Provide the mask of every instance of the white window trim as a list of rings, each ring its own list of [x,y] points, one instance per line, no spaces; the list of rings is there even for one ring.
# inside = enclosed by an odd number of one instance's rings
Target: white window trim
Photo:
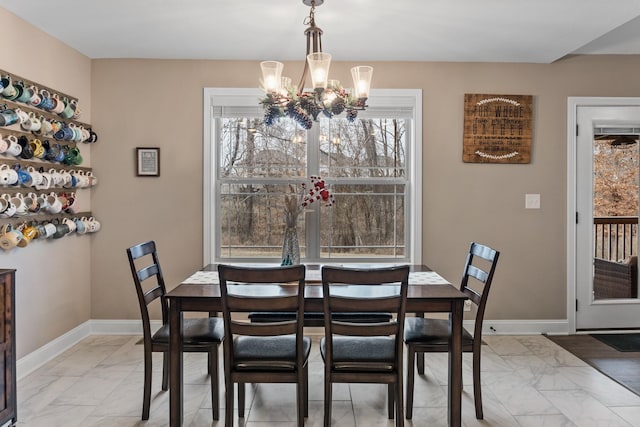
[[[413,138],[413,143],[409,144],[409,150],[407,162],[408,173],[412,184],[410,190],[410,208],[411,236],[404,236],[409,245],[409,256],[411,264],[422,264],[422,258],[421,252],[422,244],[422,91],[418,89],[372,89],[367,104],[383,107],[410,107],[413,112],[411,133]],[[215,229],[211,227],[214,218],[213,203],[212,199],[216,182],[216,174],[212,173],[215,168],[217,151],[211,145],[214,124],[212,111],[214,106],[247,106],[258,105],[259,99],[264,95],[260,89],[236,88],[203,88],[203,266],[217,262],[214,258],[216,240]]]

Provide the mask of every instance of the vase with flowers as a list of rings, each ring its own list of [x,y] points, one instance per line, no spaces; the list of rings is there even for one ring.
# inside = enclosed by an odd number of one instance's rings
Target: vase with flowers
[[[332,206],[335,202],[334,198],[324,181],[320,176],[310,176],[308,181],[303,182],[297,186],[290,185],[291,193],[285,195],[284,223],[285,223],[284,239],[282,251],[282,260],[281,265],[295,265],[300,263],[300,250],[297,229],[297,221],[300,214],[312,207],[315,202],[325,206]]]

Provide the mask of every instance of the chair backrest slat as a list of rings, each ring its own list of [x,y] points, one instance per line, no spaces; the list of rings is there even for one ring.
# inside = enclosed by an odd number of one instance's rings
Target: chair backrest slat
[[[395,351],[398,364],[402,364],[404,319],[405,315],[408,285],[409,266],[369,269],[353,269],[324,266],[322,270],[323,297],[325,332],[325,362],[327,366],[333,366],[333,336],[338,335],[367,337],[380,336],[392,336],[395,340]],[[395,314],[395,319],[385,324],[377,323],[353,323],[343,320],[333,319],[333,312],[349,313],[354,312],[379,312],[384,311]]]
[[[494,274],[500,254],[500,252],[487,246],[472,241],[469,249],[461,282],[460,290],[472,301],[477,305],[476,316],[474,327],[474,336],[480,337],[482,329],[484,316],[486,305]],[[475,264],[478,259],[489,267]],[[469,279],[474,279],[471,283]]]
[[[346,312],[361,311],[366,312],[393,311],[399,307],[400,301],[400,287],[394,287],[384,286],[390,289],[395,288],[396,296],[388,297],[367,297],[363,294],[363,298],[343,297],[333,294],[331,298],[331,307],[334,312]],[[354,310],[354,302],[358,304],[358,310]]]
[[[260,298],[252,297],[240,296],[232,294],[234,286],[228,284],[227,303],[229,309],[233,311],[244,312],[256,311],[257,310],[264,311],[262,309],[263,305],[268,305],[271,311],[296,311],[298,307],[298,297],[296,291],[296,295],[272,297],[265,296]],[[259,283],[254,286],[261,286]]]
[[[148,241],[134,246],[127,249],[127,255],[135,286],[141,313],[143,328],[143,333],[145,341],[150,342],[151,338],[150,319],[149,310],[148,306],[154,301],[159,299],[162,315],[163,324],[168,323],[168,305],[164,296],[166,293],[166,288],[160,265],[155,242],[153,241]],[[142,267],[138,267],[138,264],[147,263]]]
[[[338,335],[365,336],[372,336],[395,335],[398,328],[397,322],[395,321],[383,323],[361,323],[357,324],[338,321],[333,321],[331,326],[333,334]]]
[[[265,322],[257,324],[253,323],[239,322],[232,320],[232,329],[236,335],[267,336],[295,334],[297,329],[297,321],[275,322]]]
[[[296,356],[302,364],[303,352],[304,299],[305,273],[305,266],[301,265],[281,267],[243,267],[220,264],[218,268],[225,332],[225,339],[223,343],[225,354],[225,363],[235,367],[234,354],[234,337],[239,336],[270,336],[296,334]],[[278,312],[283,310],[296,312],[296,321],[287,320],[280,322],[258,323],[231,318],[234,313],[251,311]],[[279,287],[266,287],[265,284],[286,285]],[[265,289],[273,291],[266,293]]]

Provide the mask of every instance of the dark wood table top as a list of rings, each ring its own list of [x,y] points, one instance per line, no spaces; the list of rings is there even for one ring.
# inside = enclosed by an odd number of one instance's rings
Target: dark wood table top
[[[407,311],[451,311],[451,302],[468,299],[457,287],[445,282],[438,284],[421,284],[411,283],[408,289],[408,296]],[[171,300],[179,300],[183,303],[188,302],[193,306],[198,300],[208,307],[220,301],[220,287],[204,283],[182,283],[165,295]],[[307,310],[322,311],[322,285],[318,282],[307,282],[305,289],[305,303]],[[261,285],[257,287],[246,286],[242,288],[243,293],[254,294],[250,289],[255,289],[255,293],[267,291],[270,295],[276,293],[280,295],[292,294],[296,292],[295,286],[285,285]],[[344,287],[346,293],[357,293],[359,285],[338,285]],[[411,272],[432,271],[425,266],[412,266]],[[205,267],[200,271],[216,271],[217,267],[213,264]],[[308,269],[313,270],[313,265]]]

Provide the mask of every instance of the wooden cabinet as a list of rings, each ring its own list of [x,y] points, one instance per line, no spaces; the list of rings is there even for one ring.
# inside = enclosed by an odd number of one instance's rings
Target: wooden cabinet
[[[17,418],[16,385],[15,326],[15,270],[9,269],[0,269],[0,374],[2,374],[0,381],[0,425],[4,425],[7,422],[15,423]]]

